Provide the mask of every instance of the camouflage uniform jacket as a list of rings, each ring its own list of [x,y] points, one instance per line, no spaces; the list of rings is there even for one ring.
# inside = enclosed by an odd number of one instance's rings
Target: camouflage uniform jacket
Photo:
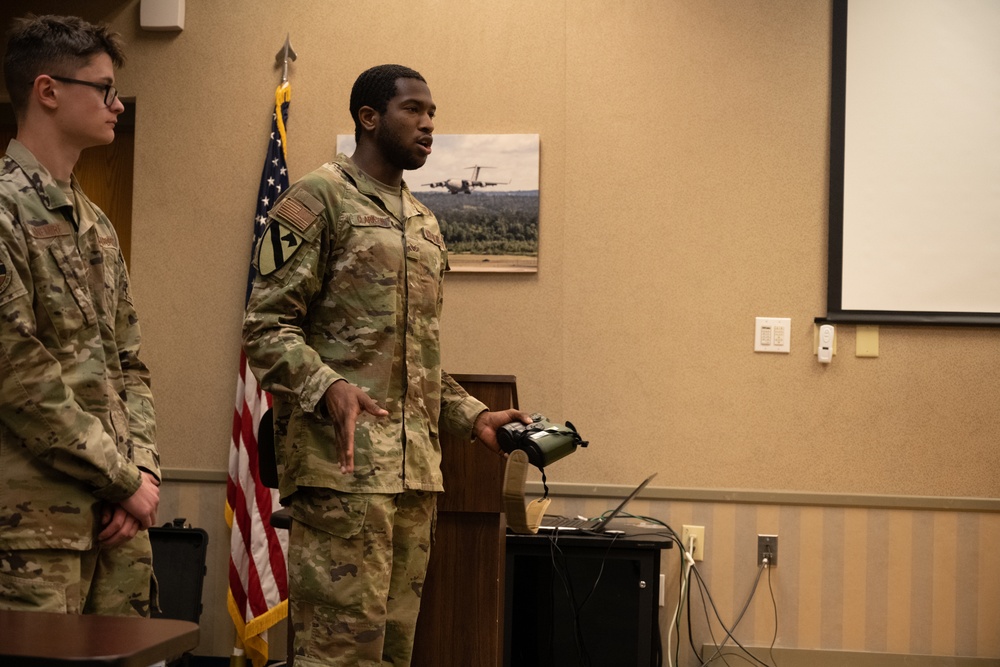
[[[270,211],[268,225],[254,255],[259,274],[253,287],[243,328],[243,345],[251,367],[264,389],[272,393],[281,496],[285,499],[299,487],[323,487],[353,493],[398,493],[406,489],[441,491],[439,426],[461,436],[470,436],[475,418],[488,408],[467,393],[440,368],[439,327],[447,252],[434,214],[414,198],[404,183],[402,191],[403,223],[387,212],[371,181],[343,154],[292,185]],[[355,431],[354,472],[346,475],[339,472],[335,430],[323,403],[324,390],[341,378],[361,388],[390,414],[380,419],[362,412]]]
[[[138,358],[140,335],[129,292],[128,278],[115,231],[106,216],[86,198],[73,178],[73,198],[69,197],[23,145],[12,140],[0,165],[0,550],[50,548],[89,549],[96,536],[95,516],[100,501],[118,502],[131,496],[140,487],[140,466],[159,477],[158,456],[154,441],[154,417],[148,370]]]

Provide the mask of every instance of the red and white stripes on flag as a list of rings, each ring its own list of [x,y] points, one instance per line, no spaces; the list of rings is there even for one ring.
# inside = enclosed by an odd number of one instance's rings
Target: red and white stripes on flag
[[[241,353],[235,406],[227,485],[226,519],[231,529],[231,550],[227,607],[235,625],[237,636],[255,667],[263,667],[268,657],[267,630],[287,616],[287,532],[270,526],[271,513],[280,508],[278,492],[261,484],[258,463],[258,428],[261,418],[271,405],[271,397],[260,388],[247,363],[245,355]],[[285,160],[285,125],[290,97],[290,86],[285,82],[277,88],[272,130],[259,188],[254,227],[254,247],[264,228],[268,209],[289,184]],[[247,298],[255,276],[255,270],[251,263],[248,277]]]

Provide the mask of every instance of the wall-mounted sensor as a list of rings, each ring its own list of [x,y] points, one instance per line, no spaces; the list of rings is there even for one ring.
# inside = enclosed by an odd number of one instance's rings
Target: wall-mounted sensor
[[[185,7],[185,0],[141,0],[140,7],[140,27],[145,30],[158,31],[180,31],[184,29]]]
[[[817,355],[819,363],[830,363],[832,360],[834,344],[835,334],[834,326],[829,324],[824,324],[819,327]]]

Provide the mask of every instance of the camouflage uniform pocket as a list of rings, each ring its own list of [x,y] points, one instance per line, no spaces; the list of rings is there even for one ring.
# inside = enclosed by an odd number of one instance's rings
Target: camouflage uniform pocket
[[[292,509],[294,518],[289,547],[289,562],[297,565],[289,570],[289,592],[301,602],[358,613],[362,605],[363,584],[359,575],[365,566],[366,538],[363,531],[367,506],[365,497],[311,488],[306,497],[293,502]]]
[[[340,494],[325,490],[309,489],[307,502],[293,501],[293,512],[297,518],[304,515],[325,528],[317,528],[299,521],[293,522],[289,544],[289,592],[291,616],[295,627],[296,664],[311,665],[381,665],[393,551],[387,511],[393,505],[393,496]],[[330,500],[321,516],[308,514]],[[310,505],[309,511],[302,512],[302,505]]]
[[[84,612],[101,615],[149,617],[157,599],[152,563],[152,549],[147,531],[140,531],[134,538],[114,547],[99,549],[96,558],[96,565],[90,580]]]
[[[40,264],[34,272],[36,276],[36,293],[57,332],[61,341],[65,343],[72,339],[81,328],[93,325],[96,321],[96,314],[86,285],[85,272],[81,258],[75,252],[69,252],[54,242],[47,247],[56,267],[52,266],[44,255],[35,260]]]
[[[16,575],[9,572],[0,572],[0,608],[11,610],[44,611],[64,614],[68,612],[65,588],[65,584],[35,576],[28,576]],[[3,560],[10,562],[10,558],[16,558],[19,552],[3,552]]]
[[[421,232],[422,239],[428,241],[429,245],[419,241],[421,247],[419,264],[416,268],[424,272],[434,279],[442,279],[447,262],[447,250],[443,238],[425,227]]]
[[[293,518],[315,529],[343,539],[349,539],[358,535],[363,530],[368,504],[368,496],[340,493],[330,489],[312,487],[302,489],[293,497],[292,508]]]

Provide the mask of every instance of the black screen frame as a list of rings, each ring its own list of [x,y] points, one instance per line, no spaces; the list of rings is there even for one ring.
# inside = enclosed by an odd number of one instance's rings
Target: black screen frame
[[[832,20],[830,146],[829,213],[827,315],[816,319],[817,323],[835,323],[870,325],[894,324],[908,325],[1000,327],[1000,313],[884,310],[852,310],[843,308],[844,210],[844,192],[848,15],[848,0],[833,0]]]

